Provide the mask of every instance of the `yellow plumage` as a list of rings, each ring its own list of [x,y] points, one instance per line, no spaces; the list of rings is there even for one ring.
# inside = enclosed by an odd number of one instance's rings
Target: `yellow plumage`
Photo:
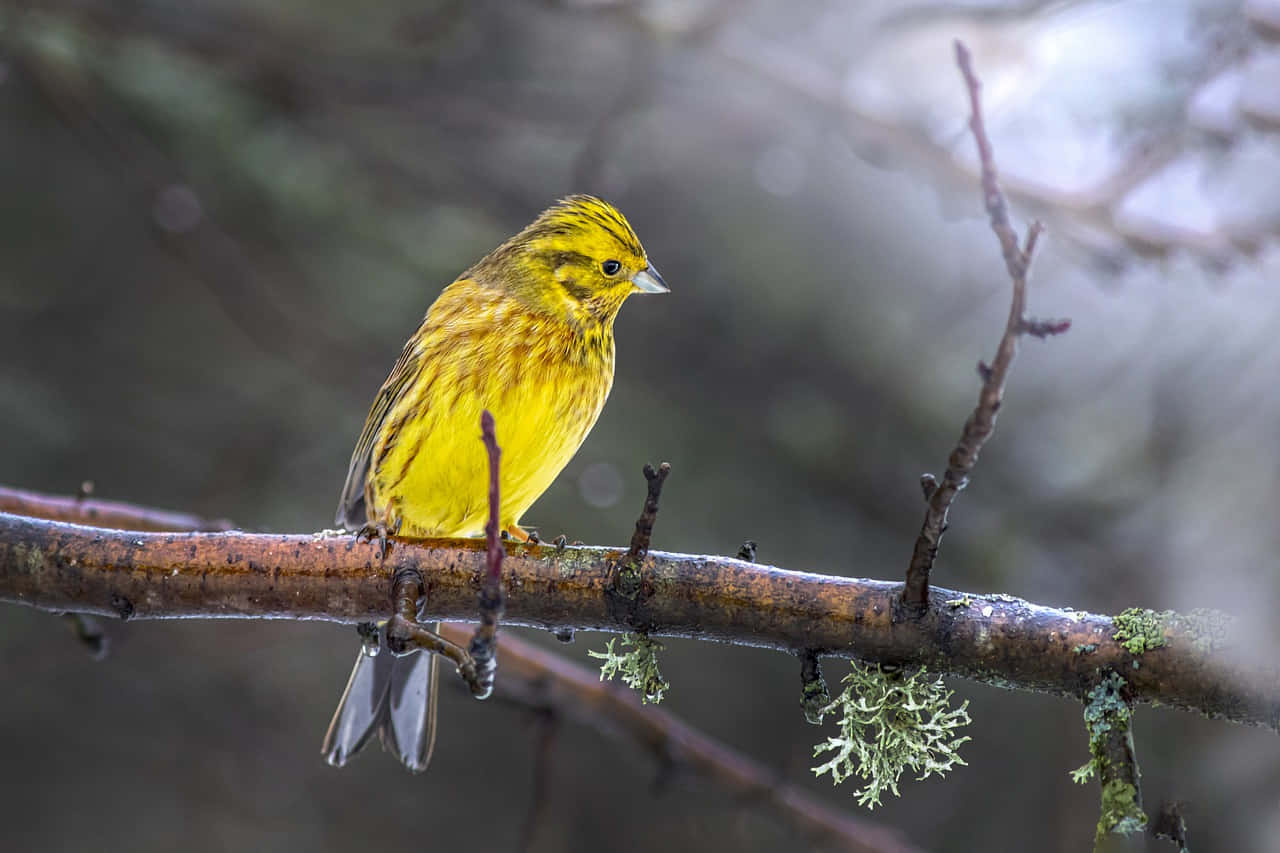
[[[612,384],[614,365],[613,321],[630,293],[667,291],[626,219],[609,203],[587,195],[561,200],[451,283],[433,304],[376,397],[354,451],[337,514],[338,523],[353,529],[375,527],[405,537],[450,537],[479,534],[488,519],[488,462],[480,437],[480,412],[491,410],[502,449],[500,524],[520,539],[527,538],[518,525],[521,517],[567,464],[596,422]],[[407,767],[418,772],[428,766],[435,738],[436,667],[432,656],[423,652],[404,659],[360,654],[321,749],[332,764],[343,765],[375,732]]]
[[[560,202],[449,285],[433,304],[378,395],[352,459],[338,520],[350,526],[380,523],[404,536],[458,536],[479,533],[487,518],[487,459],[478,435],[480,412],[487,408],[493,413],[504,454],[501,475],[501,525],[516,531],[521,516],[546,489],[578,449],[598,417],[612,385],[614,365],[613,321],[630,292],[665,289],[626,219],[612,206],[596,197],[576,196]]]

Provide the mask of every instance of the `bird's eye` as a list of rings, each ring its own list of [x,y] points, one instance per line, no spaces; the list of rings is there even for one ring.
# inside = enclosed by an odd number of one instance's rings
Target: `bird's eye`
[[[610,259],[603,262],[601,268],[603,272],[606,276],[615,276],[620,270],[622,265],[619,261]]]

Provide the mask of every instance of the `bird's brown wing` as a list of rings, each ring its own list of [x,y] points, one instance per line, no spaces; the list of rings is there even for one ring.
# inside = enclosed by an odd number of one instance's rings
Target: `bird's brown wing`
[[[390,413],[397,405],[420,371],[422,354],[413,344],[419,335],[415,335],[406,345],[390,374],[380,389],[365,422],[364,427],[353,452],[335,520],[338,525],[350,529],[360,529],[369,522],[365,503],[365,485],[371,466],[374,447]]]

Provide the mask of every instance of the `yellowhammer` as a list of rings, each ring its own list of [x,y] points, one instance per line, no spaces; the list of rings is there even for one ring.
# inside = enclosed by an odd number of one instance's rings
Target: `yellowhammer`
[[[479,534],[487,519],[487,458],[478,431],[482,409],[493,412],[502,448],[500,524],[518,539],[529,538],[518,526],[521,517],[571,459],[598,418],[612,384],[614,365],[613,323],[622,304],[631,293],[668,291],[624,216],[603,199],[581,195],[563,199],[460,276],[440,294],[378,392],[352,456],[336,519],[349,530],[375,526],[409,537],[453,537]],[[371,657],[361,652],[324,741],[323,752],[330,763],[341,766],[377,731],[385,747],[413,771],[424,770],[435,741],[435,655],[421,653],[399,658],[384,653]]]

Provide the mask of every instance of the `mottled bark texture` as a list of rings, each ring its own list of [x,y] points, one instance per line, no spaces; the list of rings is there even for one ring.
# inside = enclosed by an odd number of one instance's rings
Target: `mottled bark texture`
[[[1110,617],[1039,606],[1007,596],[964,595],[941,588],[931,588],[925,612],[909,619],[901,613],[902,584],[787,571],[730,558],[649,552],[640,563],[634,600],[618,608],[609,577],[627,550],[620,548],[513,545],[503,564],[507,623],[557,630],[567,628],[644,632],[657,636],[680,636],[903,665],[918,665],[1004,687],[1083,697],[1108,671],[1122,673],[1136,701],[1160,703],[1245,723],[1280,728],[1280,674],[1274,666],[1241,664],[1230,636],[1198,629],[1195,620],[1170,618],[1162,625],[1166,644],[1134,656],[1112,637],[1116,630]],[[382,566],[375,543],[360,543],[352,536],[221,533],[144,533],[109,530],[0,514],[0,599],[52,610],[98,613],[127,618],[288,618],[356,622],[387,617],[391,576],[397,569],[419,569],[426,582],[425,619],[474,621],[477,595],[487,566],[484,540],[398,541]]]

